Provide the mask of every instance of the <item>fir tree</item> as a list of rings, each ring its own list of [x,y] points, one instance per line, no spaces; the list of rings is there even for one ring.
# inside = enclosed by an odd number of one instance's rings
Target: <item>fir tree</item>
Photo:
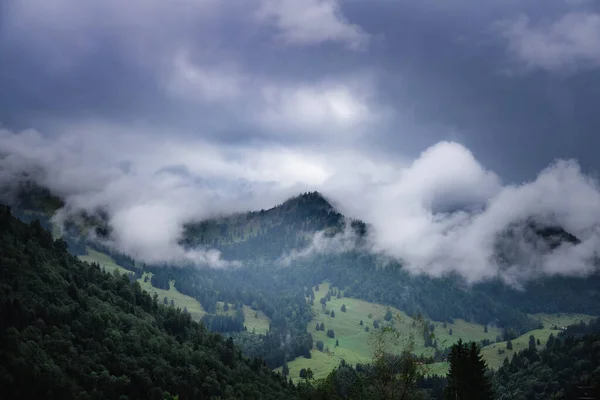
[[[446,390],[446,399],[453,400],[489,400],[493,399],[493,394],[490,382],[486,375],[487,366],[481,355],[478,345],[474,342],[470,344],[463,343],[461,338],[457,343],[452,346],[448,357],[450,362],[450,369],[447,376],[448,382]]]

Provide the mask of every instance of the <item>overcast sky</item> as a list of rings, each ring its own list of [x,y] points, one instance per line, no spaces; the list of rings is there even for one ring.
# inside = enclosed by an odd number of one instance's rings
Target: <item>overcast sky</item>
[[[122,249],[138,255],[157,248],[153,261],[170,252],[185,220],[225,212],[270,206],[302,190],[318,189],[331,197],[344,212],[375,224],[379,247],[428,269],[456,238],[448,236],[448,227],[480,225],[456,221],[455,213],[439,227],[439,212],[491,204],[524,182],[534,185],[549,174],[585,192],[586,209],[577,211],[581,204],[547,204],[548,212],[570,221],[574,228],[597,240],[590,232],[600,213],[581,222],[597,211],[597,182],[593,179],[600,166],[600,4],[591,0],[419,0],[172,0],[2,0],[0,4],[0,144],[4,172],[25,169],[38,171],[40,181],[68,198],[73,207],[108,207]],[[502,227],[534,206],[516,207],[520,211],[501,223]],[[561,187],[545,187],[545,195],[561,196]],[[150,221],[154,230],[134,228]],[[416,249],[414,242],[427,242],[427,249]],[[441,235],[446,242],[438,243],[430,234]],[[457,255],[456,264],[464,265],[464,255]],[[473,247],[490,246],[466,240]],[[376,204],[384,213],[371,212]]]

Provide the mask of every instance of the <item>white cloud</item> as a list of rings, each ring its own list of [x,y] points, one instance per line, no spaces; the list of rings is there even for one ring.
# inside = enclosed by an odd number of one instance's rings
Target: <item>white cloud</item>
[[[501,23],[503,34],[507,38],[510,51],[528,67],[544,69],[549,71],[570,70],[582,68],[595,68],[600,67],[600,13],[571,12],[556,20],[549,22],[540,22],[534,25],[527,16],[521,16],[513,21]]]
[[[192,262],[220,267],[232,264],[221,259],[217,251],[185,250],[177,244],[185,222],[225,213],[267,208],[305,190],[321,190],[346,215],[364,220],[372,229],[368,244],[371,250],[403,261],[409,271],[439,276],[449,272],[457,272],[472,282],[499,276],[512,283],[542,275],[585,275],[594,270],[600,242],[600,188],[595,180],[583,174],[574,161],[559,161],[540,173],[536,180],[518,185],[503,186],[496,175],[482,166],[468,149],[457,143],[441,142],[426,150],[412,162],[385,160],[371,153],[346,148],[324,149],[318,143],[311,147],[228,145],[213,143],[179,134],[166,136],[160,132],[96,125],[68,127],[61,136],[49,138],[32,131],[16,133],[0,130],[0,180],[13,179],[18,172],[36,171],[36,180],[66,197],[68,210],[105,208],[108,212],[116,247],[148,262]],[[497,262],[496,255],[499,235],[514,225],[531,219],[547,225],[559,225],[582,240],[580,245],[565,244],[553,250],[520,237],[509,245],[516,257],[508,266]],[[334,239],[318,233],[310,246],[283,256],[286,261],[322,252],[346,250],[354,245],[355,238],[348,230]]]
[[[361,218],[373,226],[372,245],[374,250],[402,260],[410,271],[438,276],[451,272],[457,272],[469,281],[474,282],[499,276],[512,283],[542,275],[584,275],[593,271],[600,241],[600,189],[596,181],[583,175],[576,163],[568,161],[558,162],[540,173],[536,180],[517,186],[501,186],[496,175],[484,169],[467,149],[455,143],[440,143],[427,150],[409,166],[403,167],[386,183],[359,189],[351,188],[334,193],[333,197],[355,217]],[[580,239],[582,243],[576,246],[567,244],[553,250],[546,248],[544,252],[531,244],[518,239],[510,243],[511,249],[522,248],[521,255],[509,265],[498,263],[496,248],[498,237],[514,224],[525,223],[530,217],[542,224],[559,225]]]
[[[258,20],[272,23],[279,30],[278,39],[289,45],[314,45],[326,42],[337,42],[345,44],[349,49],[362,49],[367,45],[369,37],[360,27],[347,21],[341,12],[339,0],[306,0],[302,1],[288,0],[261,0],[260,7],[255,16]]]
[[[176,95],[195,101],[203,101],[210,102],[234,100],[240,96],[244,90],[245,78],[242,73],[238,72],[235,67],[226,65],[221,65],[214,67],[202,67],[189,61],[189,55],[181,51],[174,56],[172,63],[172,68],[166,82],[167,90]]]
[[[290,87],[269,85],[263,88],[264,107],[259,116],[259,123],[273,131],[293,131],[317,135],[329,135],[342,133],[349,135],[359,130],[361,124],[374,121],[377,117],[376,113],[369,104],[368,92],[363,86],[362,90],[349,81],[349,83],[328,83],[300,85]]]

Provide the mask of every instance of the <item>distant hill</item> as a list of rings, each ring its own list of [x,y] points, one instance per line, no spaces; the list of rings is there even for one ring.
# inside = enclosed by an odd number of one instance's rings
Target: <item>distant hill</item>
[[[281,204],[270,209],[239,214],[187,224],[181,243],[188,247],[210,247],[219,249],[225,258],[246,261],[273,261],[279,258],[286,252],[307,246],[316,232],[323,231],[327,238],[343,232],[347,223],[357,236],[357,240],[366,235],[367,229],[365,222],[357,220],[349,220],[340,213],[318,192],[308,192],[292,198]]]

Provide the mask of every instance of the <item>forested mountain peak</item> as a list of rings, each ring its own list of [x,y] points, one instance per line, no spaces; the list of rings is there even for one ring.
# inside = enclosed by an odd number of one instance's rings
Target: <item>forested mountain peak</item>
[[[200,246],[217,248],[223,252],[224,256],[241,260],[253,260],[259,258],[265,260],[274,260],[279,258],[287,251],[303,248],[308,245],[316,232],[324,232],[328,237],[342,232],[348,222],[358,235],[362,237],[366,232],[366,226],[362,221],[354,220],[349,220],[336,210],[326,198],[318,192],[307,192],[289,199],[281,204],[269,209],[238,214],[187,224],[181,242],[187,247],[196,247]]]

